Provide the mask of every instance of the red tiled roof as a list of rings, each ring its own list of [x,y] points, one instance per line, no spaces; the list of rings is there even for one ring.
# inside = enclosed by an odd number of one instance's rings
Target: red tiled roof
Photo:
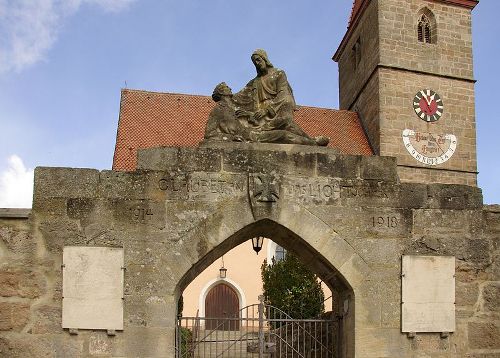
[[[352,7],[352,8],[348,25],[348,27],[351,25],[358,13],[364,0],[354,0]]]
[[[124,89],[121,94],[120,112],[113,164],[113,170],[132,171],[136,169],[136,157],[137,149],[165,146],[194,147],[198,145],[203,139],[206,122],[214,103],[210,97],[206,96],[152,92]],[[345,154],[373,155],[372,151],[360,123],[357,113],[348,111],[301,106],[295,114],[296,121],[310,136],[325,135],[331,138],[329,146],[335,147]]]

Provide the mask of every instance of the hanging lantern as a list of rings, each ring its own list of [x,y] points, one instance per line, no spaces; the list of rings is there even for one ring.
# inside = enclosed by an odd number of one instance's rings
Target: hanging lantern
[[[265,237],[260,236],[252,238],[252,242],[253,250],[258,254],[259,252],[262,248],[264,238]]]
[[[219,270],[219,277],[222,279],[226,278],[227,274],[227,270],[224,266],[224,260],[222,255],[222,266]]]

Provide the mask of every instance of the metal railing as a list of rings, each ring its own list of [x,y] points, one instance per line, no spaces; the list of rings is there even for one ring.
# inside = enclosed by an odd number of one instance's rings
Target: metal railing
[[[336,357],[336,349],[338,342],[339,323],[338,319],[293,319],[284,312],[272,306],[264,304],[262,299],[261,303],[248,306],[240,310],[238,314],[233,317],[206,318],[202,317],[179,317],[177,332],[177,358],[217,357],[256,357],[311,358]]]

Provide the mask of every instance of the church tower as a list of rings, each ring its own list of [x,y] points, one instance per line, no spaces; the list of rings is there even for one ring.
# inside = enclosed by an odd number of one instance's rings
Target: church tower
[[[401,181],[477,185],[476,137],[471,22],[471,11],[477,4],[478,0],[355,0],[347,31],[333,58],[339,65],[340,108],[358,112],[374,152],[379,155],[396,157]]]

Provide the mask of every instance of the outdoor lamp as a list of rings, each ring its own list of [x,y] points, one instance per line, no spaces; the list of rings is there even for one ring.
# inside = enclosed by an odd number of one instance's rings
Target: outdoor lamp
[[[253,250],[258,254],[259,252],[262,248],[264,237],[260,236],[256,237],[254,237],[252,238],[252,242]]]
[[[222,266],[219,270],[219,275],[221,279],[226,278],[227,273],[227,269],[224,266],[224,261],[222,256]]]

